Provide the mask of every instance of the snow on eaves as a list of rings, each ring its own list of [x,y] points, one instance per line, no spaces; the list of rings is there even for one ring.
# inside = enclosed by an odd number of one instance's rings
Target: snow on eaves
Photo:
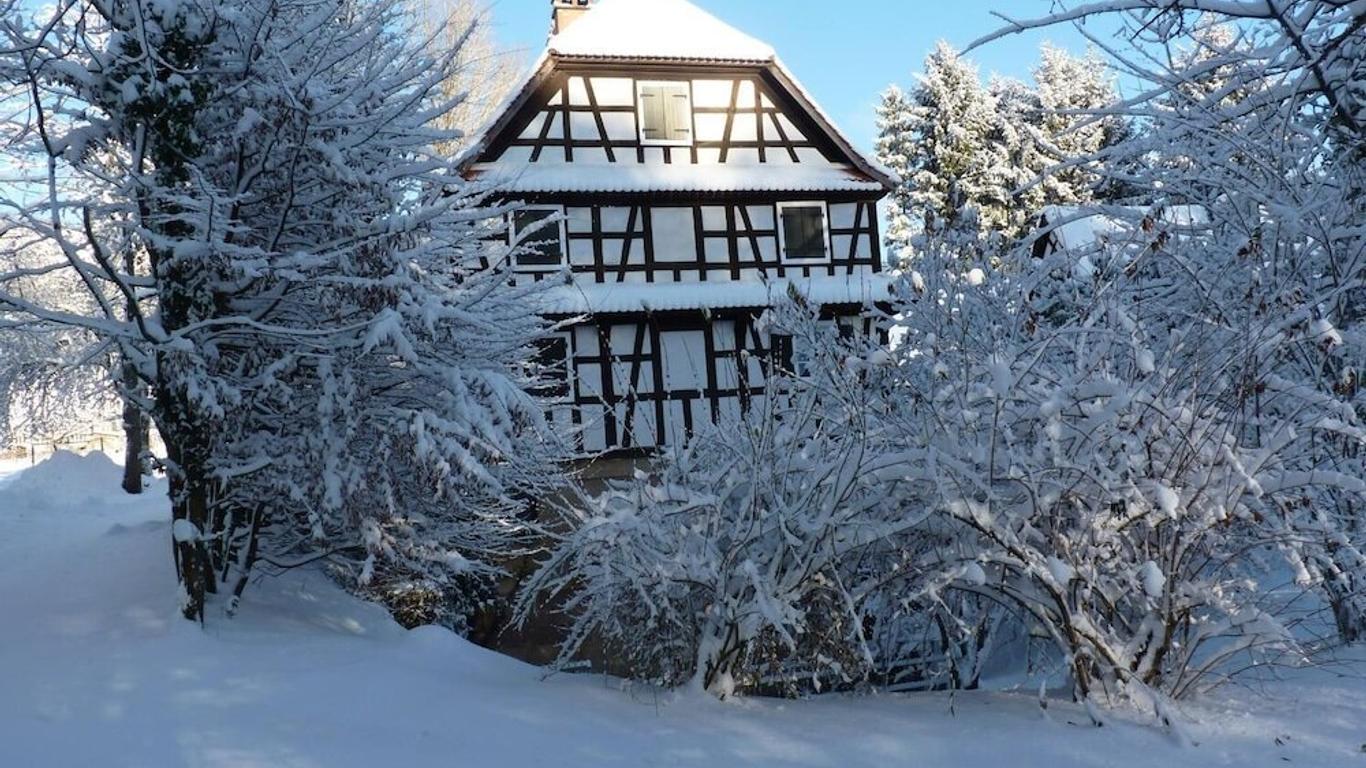
[[[562,33],[551,38],[548,46],[551,53],[564,57],[655,59],[698,61],[768,63],[776,57],[771,46],[739,31],[685,0],[599,0],[588,13]]]
[[[473,170],[479,180],[513,193],[572,192],[583,193],[708,192],[882,192],[883,185],[847,167],[750,165],[632,164],[628,163],[551,165],[495,163],[475,166]]]
[[[851,276],[798,278],[752,281],[658,284],[621,283],[617,284],[572,284],[551,288],[538,295],[538,312],[548,315],[568,315],[709,309],[771,307],[795,290],[813,304],[828,305],[870,305],[891,300],[892,280],[883,274],[857,274]]]

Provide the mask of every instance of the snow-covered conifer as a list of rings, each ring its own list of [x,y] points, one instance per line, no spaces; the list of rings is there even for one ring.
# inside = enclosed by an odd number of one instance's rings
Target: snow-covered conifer
[[[906,96],[895,91],[887,93],[880,116],[879,158],[902,174],[901,189],[894,195],[893,220],[911,222],[918,233],[933,237],[950,237],[972,241],[984,232],[1002,230],[1010,216],[1010,192],[1001,173],[1006,157],[1002,147],[991,139],[997,124],[992,95],[982,86],[975,67],[942,41],[925,61],[924,70],[915,88]]]
[[[1040,158],[1050,161],[1033,169],[1039,176],[1040,196],[1045,205],[1075,205],[1093,202],[1100,179],[1095,170],[1100,150],[1113,143],[1122,132],[1122,120],[1109,112],[1118,99],[1113,78],[1104,60],[1093,50],[1079,58],[1056,46],[1046,44],[1041,47],[1041,60],[1033,72],[1039,105],[1036,140],[1041,150]]]

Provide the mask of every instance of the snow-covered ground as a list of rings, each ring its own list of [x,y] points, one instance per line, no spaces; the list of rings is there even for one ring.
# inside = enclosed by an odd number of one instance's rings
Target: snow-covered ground
[[[752,700],[723,703],[700,697],[630,688],[599,678],[554,676],[464,643],[441,629],[403,631],[380,610],[343,594],[314,572],[255,583],[238,619],[213,616],[204,629],[179,620],[161,487],[136,500],[118,494],[118,470],[107,458],[60,455],[39,467],[0,466],[0,766],[202,766],[208,768],[386,766],[956,766],[1366,766],[1366,684],[1349,670],[1300,672],[1258,689],[1229,689],[1217,700],[1186,707],[1188,745],[1133,712],[1098,730],[1070,703],[1052,702],[1046,715],[1029,695],[979,694],[948,696],[827,697],[807,702]]]

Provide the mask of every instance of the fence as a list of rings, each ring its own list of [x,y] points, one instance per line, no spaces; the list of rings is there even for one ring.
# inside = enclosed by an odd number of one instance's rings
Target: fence
[[[21,460],[27,459],[32,465],[48,458],[58,451],[65,451],[81,454],[96,452],[103,452],[122,462],[124,446],[124,435],[117,431],[91,431],[37,440],[33,440],[0,448],[0,459]]]

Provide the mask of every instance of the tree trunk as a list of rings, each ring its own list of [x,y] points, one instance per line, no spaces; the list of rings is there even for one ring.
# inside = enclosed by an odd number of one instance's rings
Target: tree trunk
[[[129,494],[137,495],[143,492],[142,478],[146,474],[142,456],[148,445],[149,423],[134,395],[142,389],[136,365],[130,358],[130,348],[122,349],[121,371],[123,394],[123,425],[125,440],[123,489]],[[123,251],[123,267],[126,275],[133,276],[137,273],[136,250],[127,246]],[[138,315],[139,308],[135,299],[131,298],[125,304],[125,319],[130,321]]]
[[[210,526],[208,484],[203,462],[189,452],[184,451],[172,441],[168,441],[168,456],[171,460],[170,485],[173,525],[173,544],[177,574],[184,592],[183,616],[193,621],[203,622],[207,595],[216,591],[215,575],[204,537]]]
[[[207,595],[216,592],[216,575],[206,539],[213,533],[210,463],[212,441],[209,433],[210,425],[199,420],[193,398],[178,373],[179,363],[175,353],[160,353],[157,364],[162,377],[157,386],[157,403],[158,427],[167,448],[167,465],[173,525],[173,546],[178,577],[184,592],[183,615],[189,620],[203,622]]]
[[[137,373],[133,364],[125,360],[122,365],[123,386],[125,390],[122,421],[125,439],[123,489],[129,494],[137,495],[143,492],[144,465],[142,456],[147,447],[149,429],[147,420],[131,394],[139,387]]]

